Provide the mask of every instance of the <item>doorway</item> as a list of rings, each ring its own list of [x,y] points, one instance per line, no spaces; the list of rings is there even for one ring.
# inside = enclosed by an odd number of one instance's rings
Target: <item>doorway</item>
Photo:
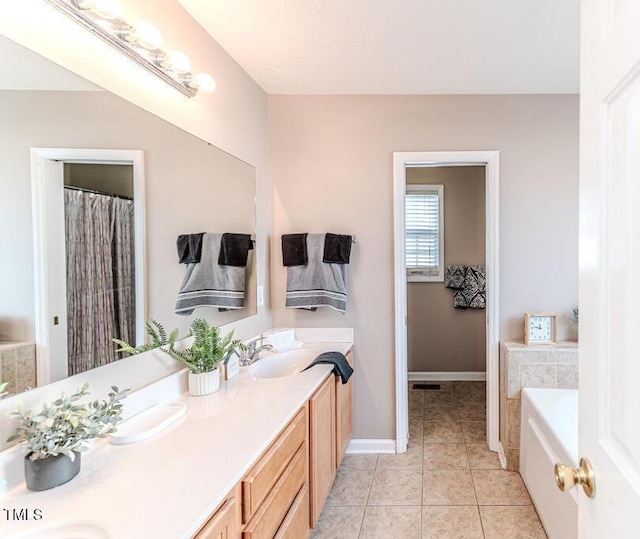
[[[405,237],[406,218],[405,201],[407,186],[407,169],[422,167],[449,167],[482,166],[485,170],[485,256],[486,278],[486,334],[485,343],[487,398],[487,440],[489,448],[494,451],[499,451],[499,413],[498,352],[499,348],[498,317],[499,298],[498,279],[498,167],[499,152],[495,151],[471,151],[467,152],[394,152],[394,238],[395,268],[395,355],[396,390],[396,452],[401,453],[407,451],[408,435],[408,373],[407,310],[407,275]]]
[[[485,347],[486,338],[485,197],[484,191],[486,172],[484,166],[436,166],[432,167],[411,167],[406,170],[407,191],[405,209],[407,223],[405,237],[407,264],[407,328],[409,381],[449,382],[454,381],[485,381],[486,352]]]
[[[35,274],[37,381],[40,386],[115,360],[111,338],[121,334],[137,344],[143,343],[146,303],[145,295],[143,155],[141,151],[32,148],[32,178]],[[114,167],[120,171],[109,176],[110,181],[101,184],[99,174]],[[125,322],[132,312],[135,319],[134,325]],[[85,324],[90,316],[103,317]],[[83,220],[83,227],[76,226]]]

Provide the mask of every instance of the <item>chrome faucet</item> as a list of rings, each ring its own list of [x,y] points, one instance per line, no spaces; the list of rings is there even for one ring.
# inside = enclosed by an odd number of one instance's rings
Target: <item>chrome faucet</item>
[[[260,352],[273,349],[273,346],[269,344],[264,344],[258,347],[257,344],[264,341],[265,337],[263,336],[259,336],[240,347],[239,360],[239,366],[246,366],[250,365],[259,359],[260,359]]]

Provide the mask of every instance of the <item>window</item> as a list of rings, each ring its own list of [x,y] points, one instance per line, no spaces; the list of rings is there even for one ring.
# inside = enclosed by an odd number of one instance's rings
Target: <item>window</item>
[[[405,244],[407,281],[444,281],[443,225],[444,189],[443,185],[407,185],[407,189],[405,201]]]

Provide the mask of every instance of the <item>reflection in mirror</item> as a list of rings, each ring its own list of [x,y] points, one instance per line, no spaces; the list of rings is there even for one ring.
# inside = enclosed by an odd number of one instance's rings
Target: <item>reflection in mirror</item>
[[[109,337],[113,336],[128,341],[136,339],[135,256],[135,219],[133,189],[133,166],[129,164],[116,165],[107,163],[64,163],[64,208],[65,224],[67,335],[68,348],[67,353],[68,376],[118,360]]]
[[[0,36],[0,62],[10,61],[21,68],[0,70],[0,247],[3,254],[0,264],[0,382],[7,382],[10,394],[115,360],[113,336],[139,345],[144,341],[144,321],[154,318],[167,327],[179,327],[183,337],[193,317],[204,317],[211,325],[223,325],[256,313],[255,249],[249,253],[245,276],[245,296],[242,308],[222,311],[215,307],[197,307],[192,316],[179,316],[173,311],[188,266],[179,264],[176,243],[178,235],[206,232],[214,234],[231,233],[255,235],[255,168]],[[38,192],[37,151],[67,151],[63,160],[39,156],[49,167],[59,167],[60,182]],[[139,153],[141,187],[135,186],[135,159],[95,159],[81,154],[92,150]],[[86,277],[86,265],[96,265],[103,273]],[[105,263],[105,255],[95,254],[101,248],[117,263]],[[48,295],[59,296],[59,304],[41,300]],[[59,214],[55,226],[47,221],[56,210]],[[46,212],[38,206],[39,194],[46,203]],[[81,152],[80,158],[68,157],[72,149]],[[108,325],[101,315],[108,311]],[[48,191],[54,191],[53,206]]]

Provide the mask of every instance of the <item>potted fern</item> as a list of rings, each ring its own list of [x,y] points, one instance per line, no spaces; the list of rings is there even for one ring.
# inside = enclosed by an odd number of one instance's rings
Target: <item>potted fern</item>
[[[32,410],[22,411],[20,407],[12,414],[20,420],[17,432],[6,441],[26,441],[29,451],[24,459],[26,484],[28,489],[38,491],[49,489],[68,482],[80,472],[81,452],[86,450],[88,441],[95,438],[104,436],[116,430],[116,426],[121,420],[123,406],[121,402],[128,390],[120,391],[114,386],[106,401],[97,400],[84,404],[78,402],[89,393],[86,382],[80,390],[69,396],[63,395],[52,403],[44,403],[41,410],[35,414]]]
[[[189,369],[189,391],[191,395],[198,396],[210,394],[218,390],[220,383],[220,373],[219,366],[236,348],[240,344],[240,340],[233,340],[233,330],[223,336],[219,327],[211,326],[203,319],[197,319],[192,322],[189,335],[195,338],[190,347],[183,350],[177,350],[172,342],[163,351]]]
[[[171,346],[177,340],[179,329],[175,329],[168,335],[163,325],[152,319],[145,324],[147,334],[151,337],[151,342],[143,345],[134,346],[122,340],[115,338],[111,340],[120,347],[116,351],[135,355],[168,345]]]

